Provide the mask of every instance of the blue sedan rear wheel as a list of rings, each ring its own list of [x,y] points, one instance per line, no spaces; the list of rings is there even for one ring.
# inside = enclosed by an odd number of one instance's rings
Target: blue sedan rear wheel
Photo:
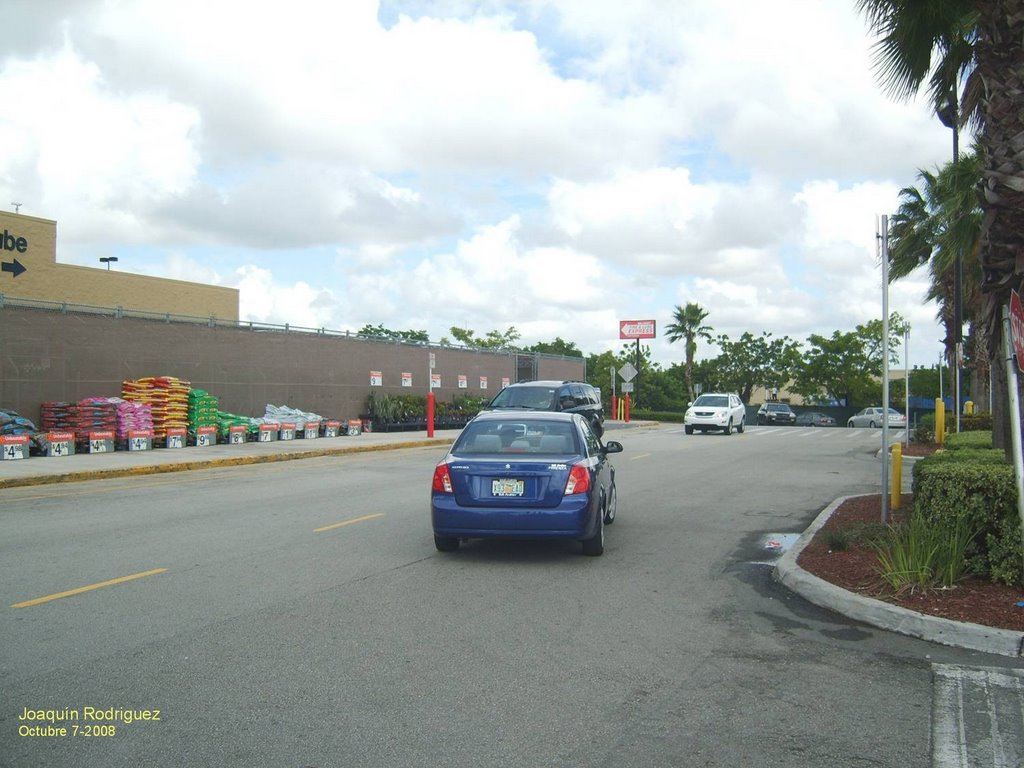
[[[614,523],[617,509],[617,491],[614,482],[610,488],[607,500],[605,505],[604,520],[605,525]]]
[[[598,524],[595,532],[590,538],[582,540],[582,551],[585,556],[599,556],[603,554],[604,546],[604,515],[598,516]]]
[[[458,549],[460,545],[460,540],[456,537],[443,537],[434,535],[435,546],[438,551],[447,552],[454,551]]]

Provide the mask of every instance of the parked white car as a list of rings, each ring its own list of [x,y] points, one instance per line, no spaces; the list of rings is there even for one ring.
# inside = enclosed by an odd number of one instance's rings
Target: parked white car
[[[738,396],[734,394],[706,393],[697,397],[687,410],[684,417],[684,430],[687,435],[692,434],[695,429],[701,432],[712,430],[720,430],[729,436],[734,429],[740,433],[744,431],[746,408]]]
[[[847,423],[848,427],[858,427],[881,428],[884,422],[886,409],[888,411],[889,427],[906,428],[906,416],[893,408],[869,407],[862,410],[850,418]]]

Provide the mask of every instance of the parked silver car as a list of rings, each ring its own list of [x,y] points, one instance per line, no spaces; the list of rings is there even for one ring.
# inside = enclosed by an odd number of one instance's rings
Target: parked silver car
[[[860,427],[879,428],[883,426],[886,411],[888,411],[888,423],[890,427],[906,428],[906,416],[893,408],[869,407],[862,410],[850,418],[847,423],[847,427]]]

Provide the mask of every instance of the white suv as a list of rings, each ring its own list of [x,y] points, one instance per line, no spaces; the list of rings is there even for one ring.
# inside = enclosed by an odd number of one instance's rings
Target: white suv
[[[746,407],[736,394],[709,393],[698,396],[686,411],[684,419],[684,430],[687,435],[692,434],[695,429],[702,432],[709,430],[722,430],[729,436],[734,429],[741,434],[744,430]]]

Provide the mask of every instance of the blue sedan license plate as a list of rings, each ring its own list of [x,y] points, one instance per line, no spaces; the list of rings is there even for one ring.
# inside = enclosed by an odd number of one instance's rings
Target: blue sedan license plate
[[[492,482],[492,495],[498,497],[511,497],[522,496],[524,493],[524,481],[515,479],[494,479]]]

